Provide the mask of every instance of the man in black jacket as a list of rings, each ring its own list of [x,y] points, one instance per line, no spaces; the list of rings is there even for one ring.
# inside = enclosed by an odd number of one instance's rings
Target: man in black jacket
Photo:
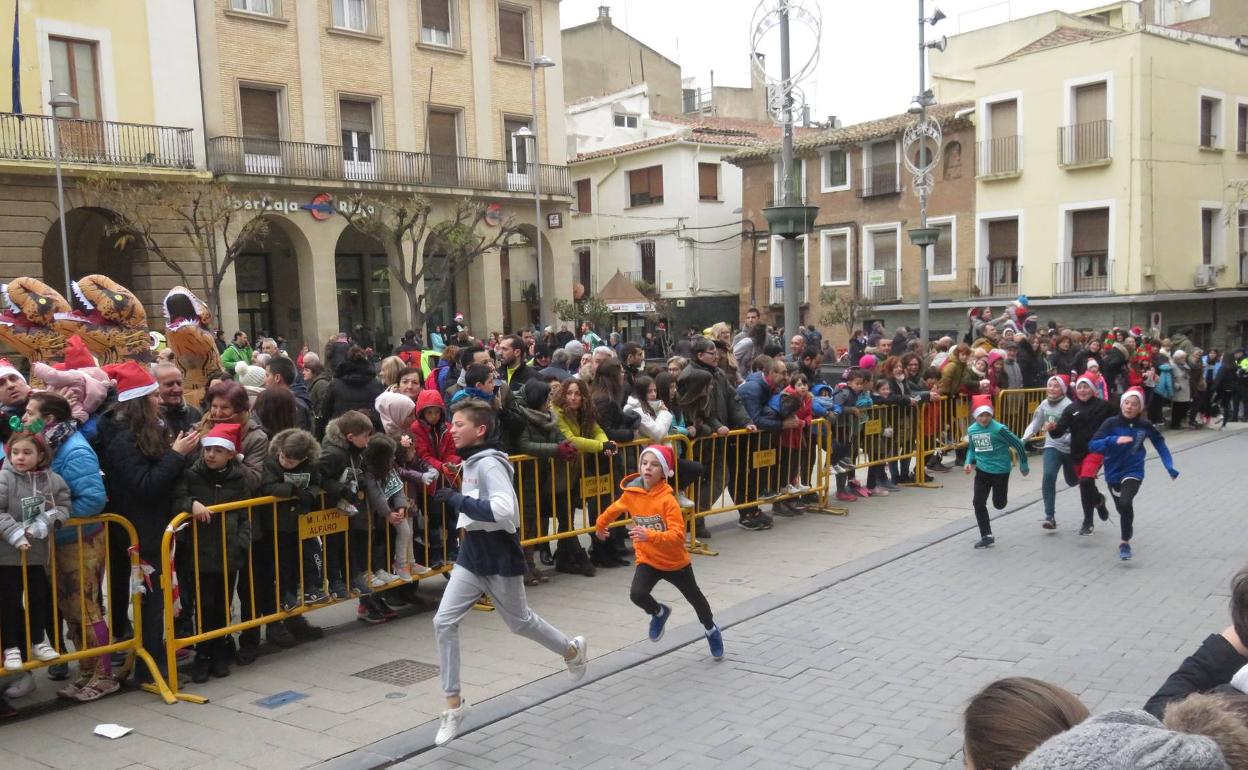
[[[712,379],[709,406],[710,416],[718,426],[716,432],[721,437],[735,429],[744,428],[750,431],[757,430],[733,388],[718,365],[719,352],[715,342],[705,337],[698,337],[691,342],[692,361],[679,375],[678,381],[686,379],[695,371],[706,372]],[[746,499],[750,442],[741,438],[721,439],[698,443],[699,459],[708,469],[707,481],[701,485],[702,493],[698,501],[700,509],[707,510],[728,484],[734,501]],[[756,505],[739,512],[739,524],[748,529],[771,528],[771,518],[760,512]],[[699,518],[697,537],[708,537],[703,521]],[[752,487],[757,495],[757,483]]]
[[[200,411],[186,403],[183,394],[183,373],[175,364],[164,363],[156,365],[154,372],[158,385],[157,393],[161,402],[161,415],[170,434],[176,436],[197,426],[202,416]]]
[[[1243,641],[1248,638],[1248,567],[1238,571],[1231,581],[1231,624],[1219,634],[1210,634],[1194,654],[1185,659],[1177,670],[1171,674],[1143,708],[1160,719],[1169,703],[1176,702],[1194,693],[1205,692],[1229,683],[1238,671],[1248,663],[1248,649]]]
[[[499,374],[508,384],[513,393],[517,392],[526,384],[532,380],[539,378],[538,372],[526,363],[527,351],[523,338],[517,335],[509,335],[501,340],[496,346]]]

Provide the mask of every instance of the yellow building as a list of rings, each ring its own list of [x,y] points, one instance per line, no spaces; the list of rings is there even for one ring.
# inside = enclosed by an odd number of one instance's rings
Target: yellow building
[[[543,291],[537,292],[548,310],[553,297],[571,297],[570,247],[564,229],[535,228],[534,174],[526,141],[515,133],[525,127],[537,134],[543,165],[538,175],[544,214],[565,215],[571,198],[565,160],[562,75],[559,67],[537,69],[537,112],[532,107],[530,60],[542,56],[561,62],[558,3],[551,0],[208,0],[197,3],[208,168],[260,208],[269,199],[269,235],[239,260],[224,315],[249,332],[269,330],[316,347],[334,333],[363,326],[373,332],[382,348],[411,323],[403,295],[389,277],[381,244],[360,234],[339,215],[317,216],[309,202],[323,194],[339,201],[353,193],[422,193],[444,214],[466,196],[499,204],[501,218],[515,217],[530,242],[540,229],[544,246]],[[453,282],[446,303],[432,309],[432,322],[447,322],[460,311],[476,336],[530,324],[530,309],[520,300],[525,287],[537,281],[536,249],[525,245],[488,253],[463,271],[437,270],[437,280]]]
[[[1001,59],[974,68],[971,83],[977,104],[976,267],[1008,283],[1016,282],[1042,316],[1081,326],[1159,326],[1163,333],[1191,326],[1198,345],[1241,346],[1248,339],[1248,193],[1248,54],[1234,39],[1139,24],[1126,28],[1061,25]],[[969,84],[964,77],[955,90],[964,94]]]
[[[191,4],[102,0],[86,3],[63,0],[22,0],[17,3],[20,104],[13,104],[7,82],[0,99],[0,270],[0,280],[24,274],[40,277],[65,291],[54,178],[54,149],[50,99],[55,93],[69,94],[78,104],[63,110],[58,125],[68,193],[66,224],[72,275],[103,271],[136,290],[145,301],[154,302],[175,283],[173,273],[157,260],[131,248],[121,249],[105,233],[109,212],[76,206],[74,189],[84,174],[97,173],[140,179],[203,179],[202,110],[199,97],[199,75],[195,52],[195,21]],[[0,24],[7,40],[13,27],[14,3],[0,4]],[[6,63],[11,51],[4,45]]]

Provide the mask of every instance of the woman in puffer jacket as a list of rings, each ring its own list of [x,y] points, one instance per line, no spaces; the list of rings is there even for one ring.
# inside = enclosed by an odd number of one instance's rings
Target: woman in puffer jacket
[[[364,350],[356,345],[348,350],[346,358],[336,369],[323,405],[323,419],[326,426],[330,420],[350,411],[360,411],[370,416],[376,432],[384,430],[375,409],[375,400],[386,388],[377,377],[372,364]]]

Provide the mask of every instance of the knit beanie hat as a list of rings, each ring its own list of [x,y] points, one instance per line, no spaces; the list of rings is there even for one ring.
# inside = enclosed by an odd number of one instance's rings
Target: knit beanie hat
[[[656,458],[660,465],[663,471],[665,476],[670,478],[673,474],[673,469],[675,465],[675,460],[673,451],[670,446],[656,444],[647,447],[641,451],[641,457],[649,453]]]
[[[972,397],[972,416],[975,417],[984,412],[988,413],[989,415],[993,415],[992,397],[989,395],[976,395]]]
[[[245,362],[241,361],[235,365],[235,380],[246,388],[249,394],[253,396],[258,395],[264,386],[265,372],[263,367],[250,365]]]
[[[1128,768],[1147,768],[1151,770],[1230,770],[1216,742],[1208,737],[1168,730],[1152,715],[1140,710],[1121,709],[1090,718],[1077,726],[1046,741],[1017,766],[1018,770],[1118,770]]]
[[[875,370],[878,364],[878,360],[876,356],[872,354],[865,354],[860,357],[858,364],[858,368],[862,369],[869,372]]]

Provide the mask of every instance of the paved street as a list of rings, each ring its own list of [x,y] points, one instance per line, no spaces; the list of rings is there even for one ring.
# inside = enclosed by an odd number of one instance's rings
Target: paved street
[[[1182,478],[1172,484],[1154,461],[1137,509],[1136,560],[1124,564],[1117,559],[1115,519],[1088,538],[1076,536],[1069,513],[1057,534],[1044,533],[1037,525],[1037,506],[1031,505],[995,523],[999,546],[989,552],[974,551],[966,531],[727,629],[727,660],[713,663],[700,641],[481,728],[445,748],[425,752],[398,766],[403,768],[486,767],[504,759],[507,767],[644,767],[961,768],[959,710],[978,687],[1003,675],[1032,675],[1058,683],[1079,694],[1094,712],[1123,705],[1139,706],[1183,656],[1207,633],[1225,627],[1228,577],[1245,561],[1242,545],[1248,526],[1242,515],[1244,434],[1178,454]],[[688,622],[692,614],[678,601],[674,620]],[[1074,494],[1061,497],[1061,512],[1070,512]]]
[[[1074,535],[1075,492],[1059,495],[1060,532],[1051,536],[1038,529],[1039,472],[1014,481],[1011,506],[1026,506],[996,523],[999,545],[989,553],[971,551],[968,480],[954,472],[941,477],[944,489],[910,491],[853,505],[849,517],[816,516],[780,521],[771,533],[744,533],[725,516],[712,523],[719,558],[697,557],[698,578],[727,631],[728,659],[711,663],[689,609],[681,601],[662,645],[644,642],[645,620],[626,598],[632,570],[610,570],[593,579],[562,575],[529,593],[534,607],[558,626],[591,638],[590,678],[576,691],[546,651],[512,636],[493,614],[472,613],[463,627],[465,694],[476,706],[469,733],[447,749],[429,750],[440,700],[436,678],[405,685],[370,681],[355,674],[397,660],[436,661],[436,649],[427,613],[375,628],[353,622],[350,604],[318,611],[312,619],[333,627],[323,642],[262,657],[259,663],[192,690],[211,696],[211,704],[166,706],[150,695],[135,692],[72,708],[34,707],[35,715],[0,729],[7,768],[301,768],[327,761],[335,768],[371,767],[409,757],[404,767],[543,765],[547,767],[704,766],[939,767],[957,752],[956,713],[975,687],[1005,673],[1030,673],[1067,684],[1096,708],[1141,701],[1190,645],[1223,622],[1225,583],[1241,557],[1231,549],[1242,529],[1227,501],[1237,498],[1234,459],[1243,456],[1248,434],[1202,431],[1174,436],[1174,447],[1201,445],[1177,456],[1183,479],[1171,485],[1152,464],[1137,518],[1137,560],[1125,566],[1115,559],[1116,535],[1106,530],[1084,539]],[[137,732],[111,743],[90,733],[100,722],[117,722]],[[40,691],[17,705],[48,699],[54,687],[39,673]],[[296,694],[290,702],[259,703],[283,692]],[[659,598],[676,599],[675,591],[662,584]]]

